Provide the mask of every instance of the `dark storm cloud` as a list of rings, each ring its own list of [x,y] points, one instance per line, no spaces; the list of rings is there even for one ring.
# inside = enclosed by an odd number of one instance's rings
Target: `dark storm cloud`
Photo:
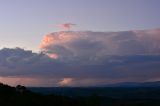
[[[158,55],[145,55],[123,56],[108,56],[103,59],[104,60],[95,64],[90,64],[84,63],[86,64],[80,64],[79,60],[77,61],[69,61],[67,62],[51,59],[44,54],[41,54],[33,53],[30,51],[24,50],[19,48],[11,49],[6,48],[1,50],[0,51],[0,58],[1,56],[0,65],[0,75],[3,77],[18,77],[41,78],[41,82],[45,82],[46,83],[48,81],[42,81],[42,79],[45,80],[49,79],[51,80],[56,79],[54,80],[58,81],[53,83],[59,83],[60,79],[72,79],[72,84],[76,84],[74,85],[80,84],[84,84],[89,85],[94,82],[101,83],[107,83],[123,81],[141,81],[152,80],[156,78],[159,78],[160,74],[160,56]],[[85,78],[87,82],[88,80],[88,83],[85,82]]]

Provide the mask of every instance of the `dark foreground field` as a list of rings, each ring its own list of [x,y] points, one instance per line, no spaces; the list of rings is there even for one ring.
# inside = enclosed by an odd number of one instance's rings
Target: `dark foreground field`
[[[101,88],[103,87],[98,88],[94,87],[82,88],[29,88],[29,90],[23,86],[11,87],[7,85],[1,84],[0,85],[0,106],[29,106],[33,105],[38,106],[160,106],[160,88],[158,87],[151,88],[147,87],[148,88],[144,87],[139,88],[135,87],[106,87]]]

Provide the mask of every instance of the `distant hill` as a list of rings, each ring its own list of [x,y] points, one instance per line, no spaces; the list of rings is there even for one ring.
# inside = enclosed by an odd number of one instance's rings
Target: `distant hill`
[[[101,87],[160,87],[160,81],[157,81],[153,82],[124,82],[112,84],[108,84],[100,86]]]

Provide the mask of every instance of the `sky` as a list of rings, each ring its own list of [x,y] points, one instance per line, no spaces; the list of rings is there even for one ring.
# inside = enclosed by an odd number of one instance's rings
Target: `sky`
[[[28,49],[32,49],[34,51],[39,51],[38,47],[44,35],[51,32],[59,31],[64,30],[55,26],[55,25],[64,23],[68,22],[72,23],[77,24],[72,30],[80,30],[103,31],[115,31],[141,29],[145,29],[156,28],[160,26],[160,14],[159,16],[160,0],[66,0],[13,0],[0,0],[0,22],[1,20],[0,29],[0,40],[1,38],[0,48],[7,47],[20,47]]]
[[[21,84],[28,86],[81,86],[100,85],[121,82],[136,82],[155,81],[160,80],[160,71],[159,73],[160,65],[160,21],[159,22],[160,16],[159,12],[160,8],[160,0],[0,0],[0,76],[0,81],[13,85]]]

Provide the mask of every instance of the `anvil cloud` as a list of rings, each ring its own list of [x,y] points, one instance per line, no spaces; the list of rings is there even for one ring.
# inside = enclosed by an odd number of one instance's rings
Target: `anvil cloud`
[[[76,58],[80,59],[78,60],[85,59],[85,62],[87,58],[90,59],[100,59],[106,56],[107,55],[152,55],[159,54],[160,52],[160,29],[155,29],[151,30],[133,31],[110,32],[95,32],[87,31],[81,32],[83,31],[77,32],[79,31],[74,32],[70,31],[64,32],[57,32],[51,33],[46,35],[43,40],[41,45],[41,49],[47,53],[52,54],[57,54],[59,58],[63,58],[64,60],[69,59],[78,59]]]

